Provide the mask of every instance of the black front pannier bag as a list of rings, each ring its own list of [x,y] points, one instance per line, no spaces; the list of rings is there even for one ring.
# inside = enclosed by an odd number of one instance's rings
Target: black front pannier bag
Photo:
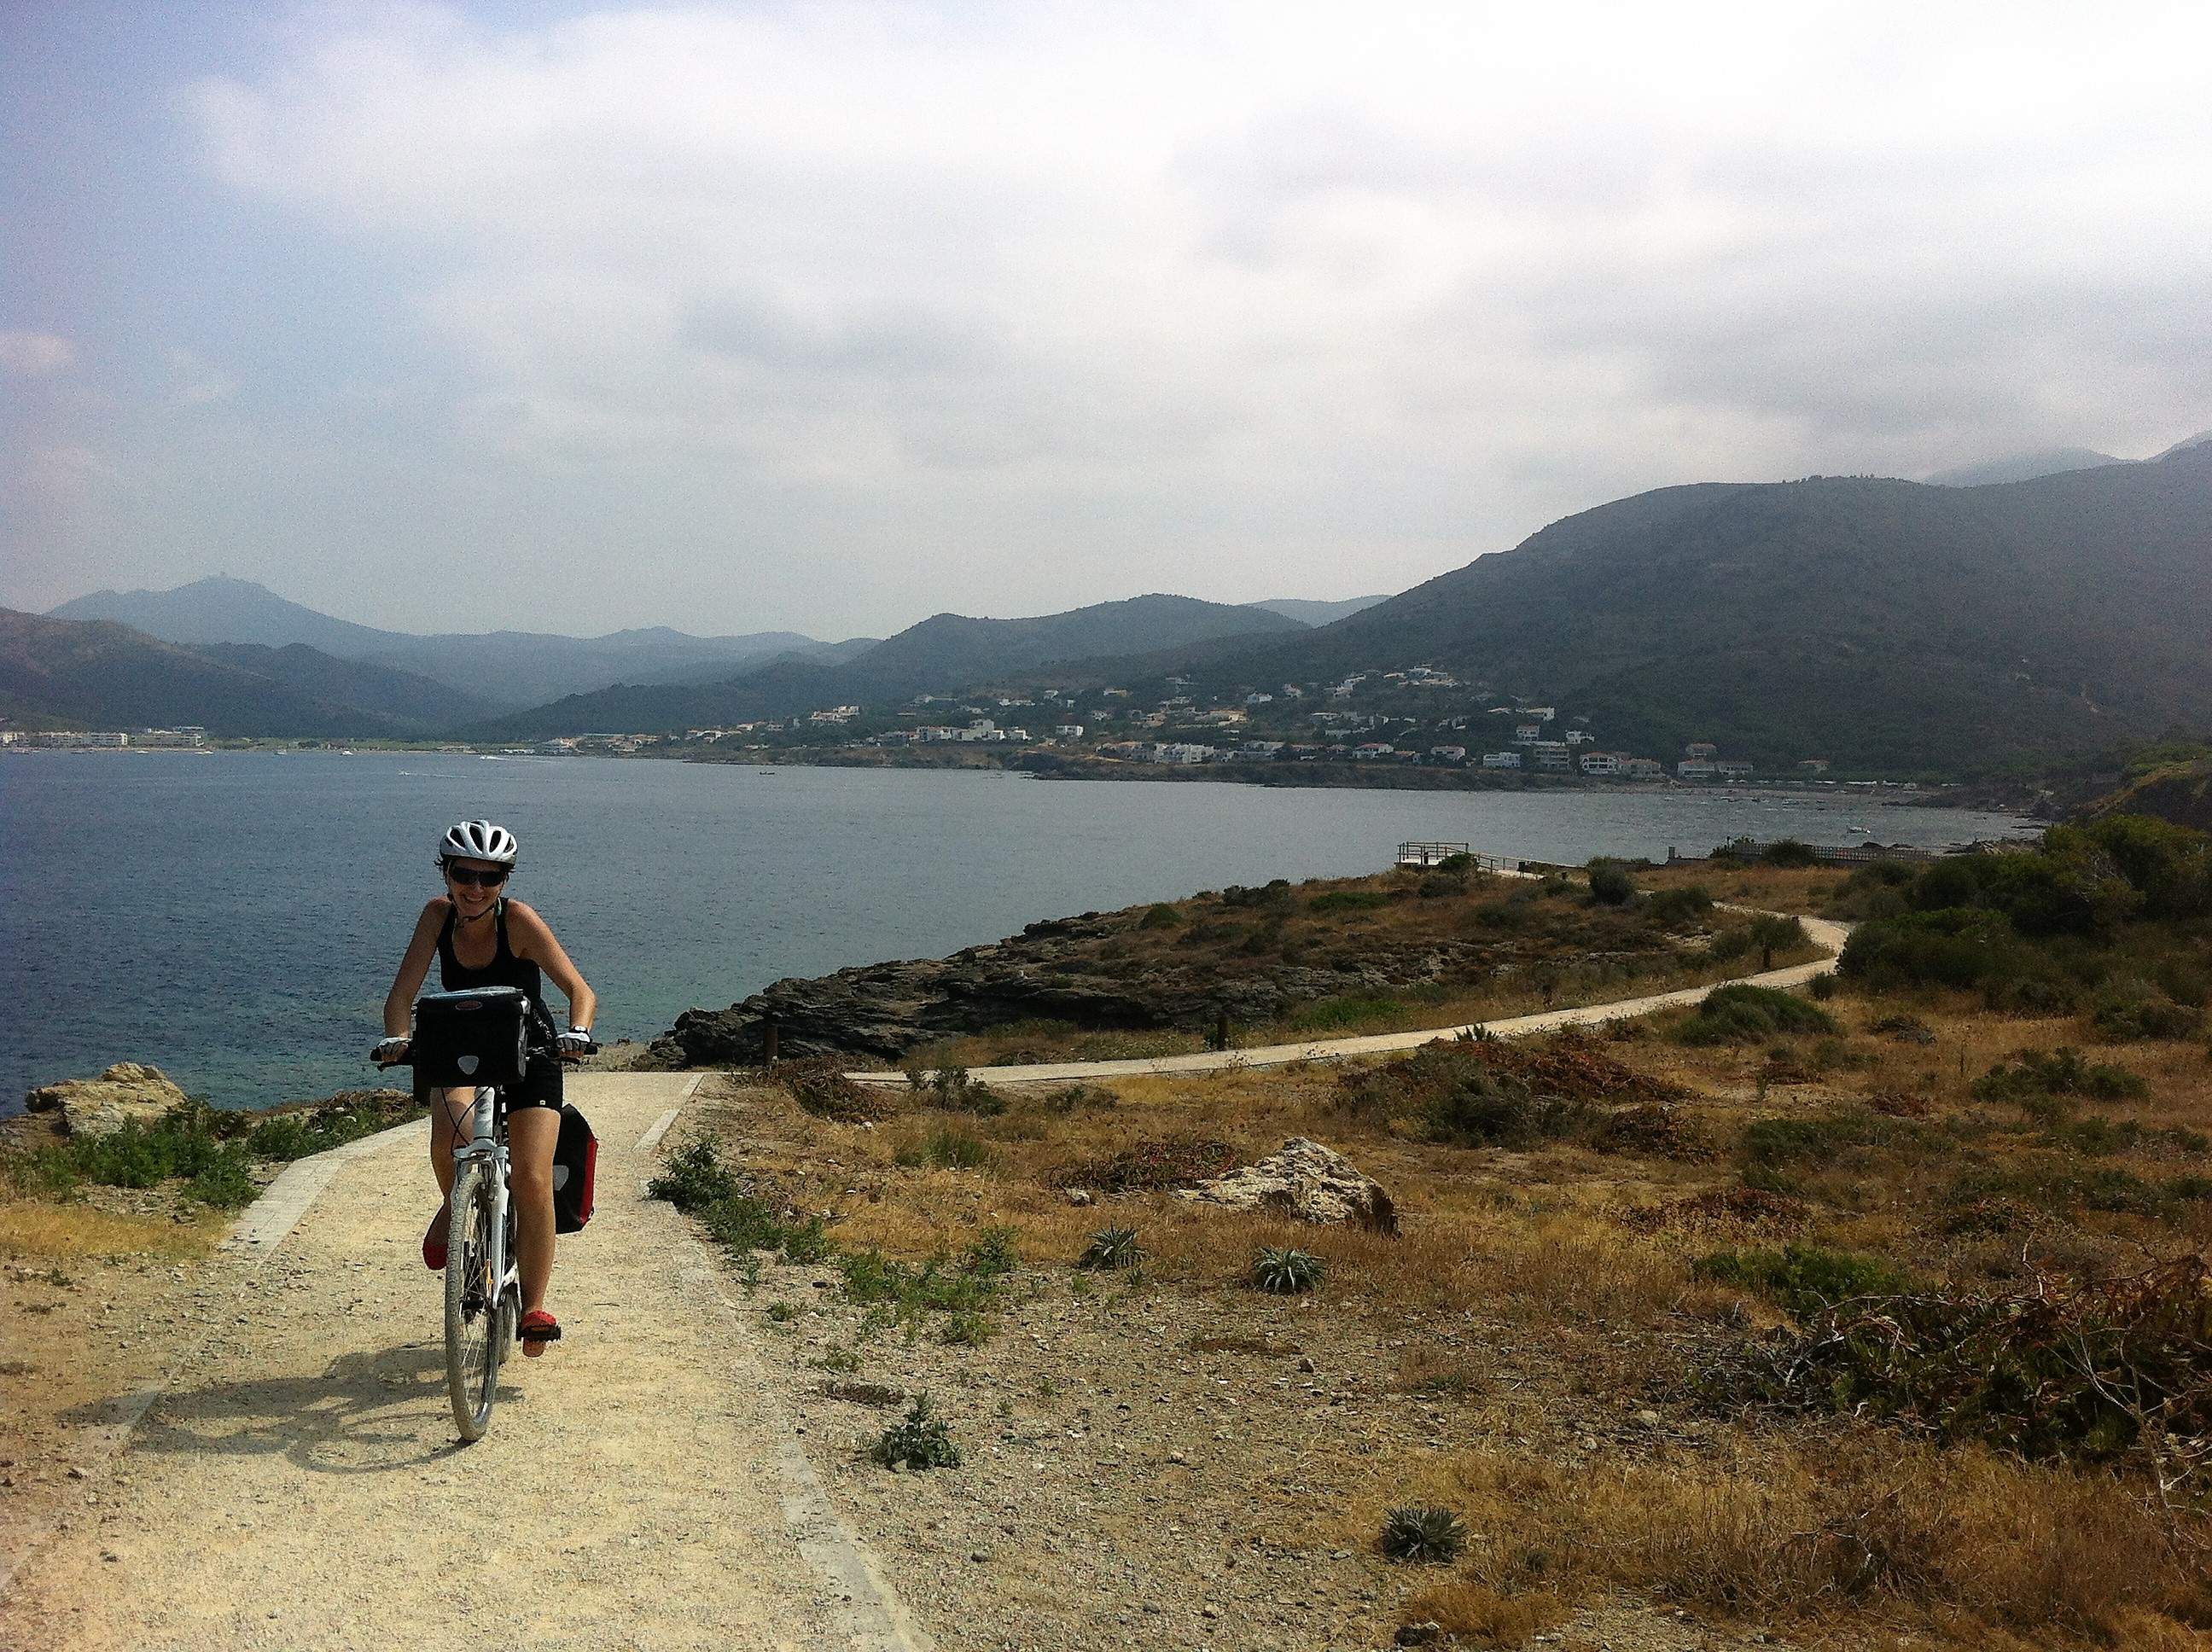
[[[571,1102],[562,1105],[553,1175],[556,1233],[567,1234],[580,1231],[591,1220],[594,1206],[597,1140],[582,1113]]]
[[[450,1088],[485,1084],[509,1086],[520,1084],[525,1075],[532,1003],[526,994],[514,987],[496,986],[426,995],[417,1000],[410,1054],[418,1087]]]

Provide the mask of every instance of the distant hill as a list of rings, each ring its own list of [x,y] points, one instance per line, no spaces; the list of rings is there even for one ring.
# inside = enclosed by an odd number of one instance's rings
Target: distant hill
[[[0,609],[0,714],[30,727],[130,730],[146,726],[198,726],[225,736],[351,738],[404,736],[421,731],[412,720],[331,700],[289,683],[147,635],[115,623],[66,621]],[[283,663],[287,672],[312,674],[320,668],[295,659]]]
[[[160,640],[190,644],[252,644],[276,649],[300,643],[338,659],[368,661],[431,678],[494,710],[509,710],[619,683],[654,683],[723,675],[781,656],[838,647],[793,632],[776,631],[732,636],[698,637],[663,627],[620,631],[592,639],[516,631],[423,635],[377,629],[335,618],[286,599],[255,582],[214,576],[165,592],[99,592],[58,606],[49,617],[118,622]]]
[[[1508,552],[1488,556],[1332,625],[1263,645],[1187,650],[1190,670],[1209,680],[1266,683],[1428,663],[1492,688],[1588,712],[1607,745],[1667,757],[1697,738],[1767,765],[1811,756],[1889,771],[1972,769],[2014,756],[2094,749],[2179,724],[2212,727],[2212,444],[2154,461],[2081,470],[2017,483],[1959,489],[1873,479],[1816,478],[1782,484],[1693,484],[1638,495],[1564,519]]]
[[[2114,456],[2084,448],[2064,447],[2019,454],[1943,470],[1925,478],[1933,485],[1963,487],[1990,485],[2024,481],[2069,471],[2129,463]]]
[[[291,688],[318,701],[381,714],[408,732],[426,736],[441,734],[495,714],[497,707],[428,677],[364,661],[338,659],[298,642],[275,649],[258,644],[202,644],[191,651],[217,662]]]
[[[1249,604],[1297,621],[1304,625],[1320,627],[1389,599],[1387,592],[1335,601],[1323,601],[1289,598],[1267,599]]]
[[[2094,819],[2112,814],[2149,814],[2199,831],[2212,832],[2212,761],[2201,760],[2164,766],[2134,779],[2117,792],[2088,805],[2081,814],[2083,819]]]
[[[1308,629],[1294,619],[1253,607],[1218,604],[1173,595],[1154,594],[1029,619],[981,619],[947,613],[934,616],[836,666],[790,659],[714,683],[684,686],[629,686],[571,697],[501,720],[486,730],[496,738],[533,738],[574,732],[653,732],[755,720],[842,703],[879,704],[921,693],[966,689],[997,677],[1054,662],[1176,647],[1213,637],[1304,634]]]

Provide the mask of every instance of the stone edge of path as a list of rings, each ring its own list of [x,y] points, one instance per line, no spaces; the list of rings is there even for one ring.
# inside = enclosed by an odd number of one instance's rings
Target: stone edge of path
[[[1475,1036],[1480,1030],[1498,1037],[1519,1037],[1568,1026],[1595,1024],[1644,1015],[1663,1008],[1694,1004],[1719,986],[1744,985],[1778,988],[1797,986],[1834,971],[1850,925],[1799,914],[1767,914],[1798,916],[1815,944],[1827,949],[1830,956],[1810,963],[1654,995],[1438,1029],[1124,1060],[1041,1064],[990,1068],[978,1074],[993,1085],[1054,1083],[1235,1070],[1410,1050],[1437,1040]],[[905,1072],[854,1072],[844,1075],[856,1084],[902,1086],[908,1082]]]

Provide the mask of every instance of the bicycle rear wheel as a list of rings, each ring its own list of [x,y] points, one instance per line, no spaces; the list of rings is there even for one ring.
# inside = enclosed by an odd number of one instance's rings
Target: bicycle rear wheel
[[[445,1326],[449,1395],[457,1427],[464,1442],[477,1441],[487,1431],[495,1399],[499,1367],[504,1354],[500,1281],[495,1272],[493,1181],[488,1167],[479,1162],[460,1166],[453,1190],[448,1239]]]

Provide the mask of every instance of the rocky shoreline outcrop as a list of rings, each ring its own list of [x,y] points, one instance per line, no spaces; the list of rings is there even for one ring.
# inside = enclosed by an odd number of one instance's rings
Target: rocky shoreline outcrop
[[[900,961],[848,968],[819,978],[787,978],[724,1010],[690,1009],[652,1047],[653,1058],[671,1066],[751,1066],[764,1060],[765,1023],[774,1018],[781,1059],[821,1056],[893,1061],[935,1040],[979,1034],[1024,1021],[1051,1020],[1101,1030],[1205,1029],[1224,1015],[1238,1024],[1273,1020],[1294,1005],[1352,993],[1400,989],[1465,974],[1475,947],[1376,947],[1352,962],[1273,966],[1227,975],[1203,954],[1123,974],[1098,955],[1097,944],[1131,926],[1123,915],[1088,914],[1031,924],[1017,938],[961,951],[946,958]]]
[[[79,1138],[116,1133],[130,1122],[150,1127],[190,1101],[185,1093],[157,1067],[133,1062],[114,1063],[96,1078],[68,1080],[30,1090],[24,1097],[27,1113],[55,1115],[64,1134]]]

